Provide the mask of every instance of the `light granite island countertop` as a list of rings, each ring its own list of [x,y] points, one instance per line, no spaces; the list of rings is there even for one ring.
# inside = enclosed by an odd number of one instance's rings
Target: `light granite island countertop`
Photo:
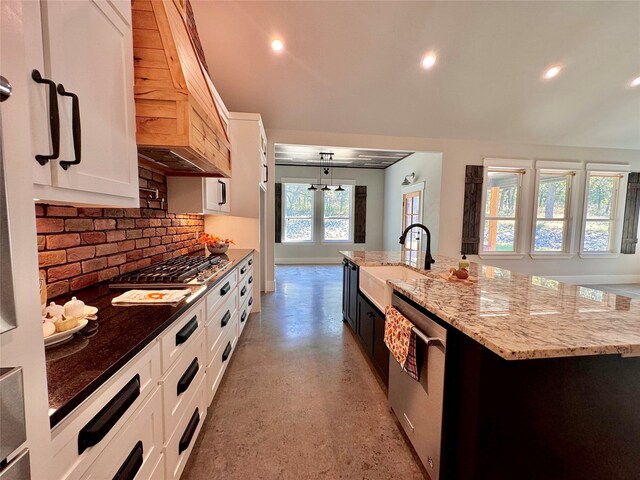
[[[542,277],[522,274],[496,267],[471,262],[470,274],[479,280],[474,285],[446,280],[440,274],[448,272],[450,267],[458,265],[458,259],[436,255],[432,270],[424,270],[424,254],[412,252],[368,251],[341,251],[343,255],[358,266],[404,265],[427,276],[425,279],[403,280],[387,280],[393,289],[427,310],[506,360],[515,360],[613,354],[628,356],[640,356],[640,300],[581,286],[573,285]]]

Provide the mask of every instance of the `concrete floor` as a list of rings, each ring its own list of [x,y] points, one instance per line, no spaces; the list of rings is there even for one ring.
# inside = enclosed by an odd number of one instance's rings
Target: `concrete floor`
[[[388,406],[386,396],[360,350],[355,338],[343,323],[341,310],[342,270],[340,266],[281,266],[276,269],[277,292],[263,296],[262,314],[251,316],[228,367],[181,479],[207,480],[219,478],[231,479],[425,479],[424,470],[406,443]]]

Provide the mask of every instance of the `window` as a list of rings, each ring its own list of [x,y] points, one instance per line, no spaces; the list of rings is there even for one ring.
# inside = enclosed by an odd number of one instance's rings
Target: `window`
[[[313,192],[308,190],[309,183],[283,183],[283,242],[313,242],[314,207],[314,197]]]
[[[323,241],[339,241],[350,242],[353,238],[352,211],[353,211],[353,194],[354,190],[352,185],[344,185],[342,191],[331,190],[323,191]]]
[[[487,171],[487,180],[485,184],[484,198],[483,247],[483,252],[510,252],[515,253],[517,250],[518,240],[520,188],[525,170],[489,167]]]
[[[403,194],[403,218],[402,231],[404,231],[409,225],[422,222],[421,203],[421,198],[422,190],[418,190]],[[419,229],[412,229],[409,233],[403,248],[406,250],[415,251],[420,251],[420,242],[422,231]]]
[[[586,188],[585,211],[583,231],[582,251],[586,253],[606,253],[615,251],[614,245],[617,223],[617,207],[621,175],[617,173],[590,172],[587,178]]]
[[[569,224],[571,191],[574,172],[547,170],[540,170],[538,176],[537,198],[535,205],[535,217],[533,241],[533,252],[564,253],[569,250]]]

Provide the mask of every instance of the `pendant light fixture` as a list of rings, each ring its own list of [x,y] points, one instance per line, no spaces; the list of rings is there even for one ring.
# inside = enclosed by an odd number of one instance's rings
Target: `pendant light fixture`
[[[333,180],[333,168],[332,162],[334,153],[330,152],[320,152],[320,174],[318,183],[312,183],[306,190],[313,191],[317,191],[320,186],[320,191],[329,191],[333,189],[329,187],[334,187]],[[323,176],[330,176],[330,182],[321,182]],[[346,190],[339,184],[335,191],[342,191]]]

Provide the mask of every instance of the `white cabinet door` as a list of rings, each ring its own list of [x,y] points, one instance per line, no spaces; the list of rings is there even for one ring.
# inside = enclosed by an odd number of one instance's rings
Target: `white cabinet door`
[[[230,192],[229,188],[230,184],[229,179],[215,178],[206,178],[203,179],[205,191],[205,213],[230,213]]]
[[[133,64],[131,14],[130,5],[121,0],[115,3],[98,0],[42,1],[42,19],[45,75],[78,97],[81,132],[81,162],[63,169],[60,161],[75,159],[73,130],[73,99],[59,94],[60,128],[60,160],[52,163],[52,185],[60,188],[125,197],[137,197],[138,178],[135,136],[135,110],[133,96]]]
[[[214,212],[218,212],[219,208],[218,201],[219,203],[218,190],[218,178],[205,178],[203,180],[205,188],[205,204],[204,206],[207,211]]]
[[[229,179],[223,178],[225,179],[218,179],[219,203],[219,211],[222,213],[230,213],[230,197],[231,199],[230,190],[230,183]]]

